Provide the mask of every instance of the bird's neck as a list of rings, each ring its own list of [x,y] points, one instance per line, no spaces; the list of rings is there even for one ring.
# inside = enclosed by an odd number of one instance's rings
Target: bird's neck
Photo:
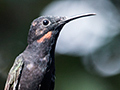
[[[36,55],[40,57],[38,58],[43,58],[48,55],[52,56],[52,58],[54,58],[54,54],[55,50],[56,42],[57,39],[49,39],[51,40],[47,40],[41,43],[39,43],[36,41],[35,41],[31,44],[27,46],[26,51],[32,52],[31,53],[31,55],[35,55],[36,57]]]

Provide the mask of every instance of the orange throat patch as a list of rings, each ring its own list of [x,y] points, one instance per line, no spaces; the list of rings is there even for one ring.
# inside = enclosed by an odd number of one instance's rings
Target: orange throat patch
[[[52,31],[50,31],[47,33],[42,37],[38,40],[36,41],[39,43],[44,42],[45,39],[50,39],[52,35]]]

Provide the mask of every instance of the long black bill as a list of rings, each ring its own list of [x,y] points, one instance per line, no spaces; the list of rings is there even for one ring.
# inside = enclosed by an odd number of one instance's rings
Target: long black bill
[[[84,17],[93,16],[97,14],[93,13],[90,13],[92,14],[86,14],[73,17],[68,18],[64,17],[63,16],[64,20],[63,18],[60,22],[59,21],[56,27],[55,26],[55,30],[61,30],[62,27],[67,23],[73,20]]]
[[[92,14],[87,14],[74,17],[69,18],[64,21],[64,25],[65,24],[73,20],[84,17],[93,16],[97,14],[94,13],[90,13]]]

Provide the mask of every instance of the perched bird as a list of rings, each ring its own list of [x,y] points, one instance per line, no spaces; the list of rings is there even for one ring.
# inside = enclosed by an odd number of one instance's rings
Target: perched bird
[[[28,45],[26,49],[16,58],[14,63],[8,75],[8,76],[4,90],[54,90],[55,76],[55,63],[54,59],[55,47],[57,39],[62,28],[65,24],[75,19],[83,17],[95,15],[96,14],[88,14],[84,15],[78,16],[71,18],[62,17],[54,16],[43,16],[39,17],[33,21],[30,27],[29,33],[28,36]]]

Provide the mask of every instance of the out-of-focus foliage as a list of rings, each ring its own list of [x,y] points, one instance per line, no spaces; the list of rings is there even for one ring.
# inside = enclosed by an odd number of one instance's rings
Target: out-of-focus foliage
[[[0,3],[0,42],[1,40],[0,47],[0,90],[3,90],[8,71],[12,65],[16,56],[18,55],[26,48],[27,44],[27,36],[30,25],[33,19],[34,19],[39,16],[40,12],[44,12],[45,7],[55,1],[49,0],[26,0],[22,1],[14,0],[1,0]],[[112,59],[113,58],[120,60],[119,55],[119,49],[120,51],[119,42],[119,35],[118,33],[116,37],[115,37],[107,44],[98,49],[97,51],[92,54],[92,57],[89,55],[85,57],[81,56],[76,57],[71,55],[71,56],[64,55],[58,54],[56,56],[56,85],[55,90],[119,90],[120,88],[120,74],[116,75],[107,77],[102,77],[91,72],[94,70],[98,70],[94,68],[98,68],[94,65],[94,62],[99,62],[98,66],[102,63],[99,59],[103,57],[114,55],[111,57],[111,62],[115,59]],[[118,0],[111,0],[111,2],[115,7],[119,14],[120,12],[120,1]],[[84,62],[84,66],[81,60],[89,60],[86,62]],[[114,66],[120,68],[119,63],[116,64],[119,66]],[[91,60],[91,58],[97,60],[95,61]],[[106,55],[107,52],[111,52],[110,53]],[[86,70],[85,67],[90,69]],[[60,12],[62,10],[56,10]],[[70,2],[74,2],[74,0],[72,1]],[[83,13],[85,12],[81,12],[79,13]],[[90,72],[86,71],[89,70]],[[90,0],[89,0],[89,2],[90,4]],[[75,13],[71,14],[74,15],[74,14]],[[94,28],[94,27],[95,26],[91,27]],[[88,42],[86,41],[85,41],[83,42]],[[98,57],[98,59],[95,58]],[[54,16],[54,11],[53,14]],[[99,24],[98,27],[99,29]],[[110,29],[109,27],[108,30]],[[69,36],[69,31],[68,34]]]

